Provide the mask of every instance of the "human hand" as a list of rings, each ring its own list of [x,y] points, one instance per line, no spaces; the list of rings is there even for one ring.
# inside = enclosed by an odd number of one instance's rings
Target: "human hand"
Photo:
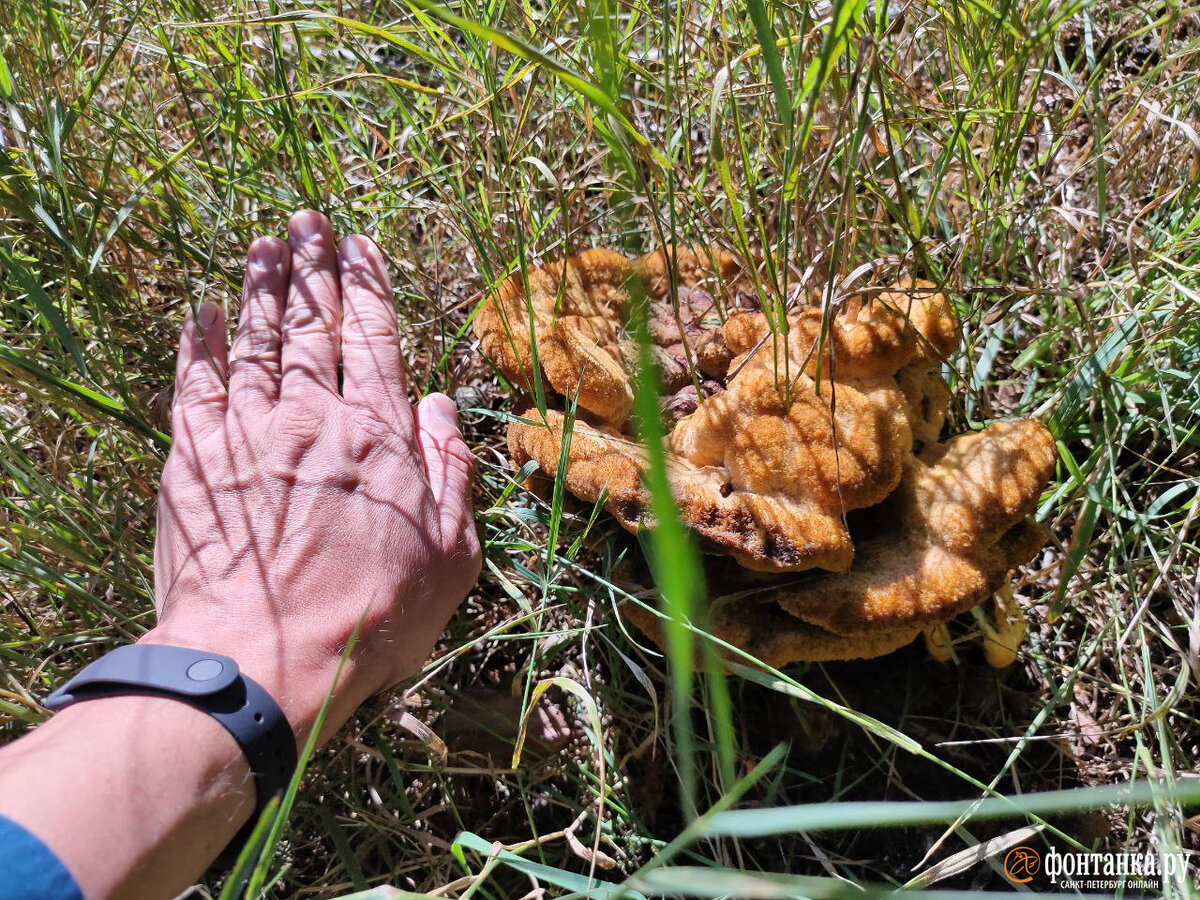
[[[407,398],[387,268],[375,244],[363,236],[348,237],[337,246],[328,220],[308,210],[292,217],[287,241],[262,236],[250,246],[238,333],[227,354],[225,325],[219,306],[205,303],[184,328],[180,348],[173,419],[174,441],[161,481],[154,569],[159,625],[141,640],[199,648],[228,655],[276,698],[302,737],[331,689],[344,649],[357,629],[358,639],[334,694],[324,731],[327,736],[368,696],[416,672],[481,568],[470,500],[473,459],[458,430],[454,403],[442,393],[429,394],[413,409]]]

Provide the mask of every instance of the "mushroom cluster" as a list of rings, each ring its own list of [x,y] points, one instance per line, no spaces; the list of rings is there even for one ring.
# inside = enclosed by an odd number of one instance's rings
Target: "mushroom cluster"
[[[564,409],[576,404],[562,482],[576,498],[603,505],[628,530],[654,526],[643,478],[648,456],[630,429],[636,348],[626,330],[633,303],[644,301],[653,348],[665,385],[661,414],[668,429],[668,476],[681,516],[707,553],[711,599],[705,626],[715,635],[771,665],[883,655],[926,633],[936,651],[948,620],[988,600],[1008,583],[1010,570],[1032,558],[1046,538],[1030,516],[1052,473],[1056,454],[1049,431],[1033,418],[1003,422],[941,442],[949,395],[940,375],[941,362],[959,344],[958,322],[948,299],[927,282],[908,281],[882,292],[848,298],[832,312],[808,305],[788,311],[785,325],[762,312],[739,261],[719,250],[680,247],[657,251],[637,260],[600,248],[509,277],[481,306],[474,323],[483,350],[514,388],[532,397],[540,386],[553,401],[543,416],[534,405],[509,425],[508,444],[515,466],[534,460],[545,475],[555,477],[563,455]],[[993,662],[1011,657],[1011,603],[1007,613],[988,618]],[[627,603],[624,613],[654,639],[661,640],[657,615]]]

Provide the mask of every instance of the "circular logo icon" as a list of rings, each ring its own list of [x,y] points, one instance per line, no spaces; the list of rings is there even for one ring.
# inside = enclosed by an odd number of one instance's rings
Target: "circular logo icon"
[[[1019,846],[1009,851],[1005,858],[1003,866],[1005,875],[1012,881],[1016,883],[1025,883],[1031,881],[1040,869],[1041,861],[1039,853],[1031,848],[1024,846]]]

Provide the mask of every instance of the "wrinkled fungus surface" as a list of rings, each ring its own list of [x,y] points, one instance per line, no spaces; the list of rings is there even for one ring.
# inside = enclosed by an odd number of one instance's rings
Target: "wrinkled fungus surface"
[[[709,627],[715,635],[776,666],[796,661],[858,658],[885,654],[990,597],[1046,539],[1029,517],[1052,472],[1055,454],[1051,436],[1036,419],[1005,422],[939,442],[950,396],[940,376],[941,361],[959,344],[958,324],[949,300],[928,282],[910,281],[885,291],[849,298],[831,313],[809,305],[789,311],[785,327],[773,327],[736,259],[709,248],[678,248],[632,261],[609,250],[593,250],[510,277],[482,306],[474,322],[483,350],[513,385],[533,397],[540,379],[550,407],[578,403],[563,482],[581,500],[599,502],[629,531],[653,525],[644,478],[646,450],[630,437],[631,379],[637,351],[625,329],[632,304],[645,297],[649,334],[664,383],[662,418],[669,431],[668,475],[682,518],[711,555]],[[509,426],[509,449],[517,467],[533,459],[547,476],[555,477],[561,456],[565,414],[551,407],[544,417],[533,407]],[[649,634],[660,638],[655,614],[629,603],[625,613]]]

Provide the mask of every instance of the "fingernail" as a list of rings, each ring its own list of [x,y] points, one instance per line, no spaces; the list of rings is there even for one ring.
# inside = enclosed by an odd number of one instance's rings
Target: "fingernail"
[[[271,271],[278,267],[282,259],[282,244],[276,240],[260,238],[252,244],[249,253],[249,263],[259,270],[266,272]]]
[[[368,250],[367,239],[360,235],[352,235],[342,240],[339,250],[342,260],[347,263],[357,263],[366,259]]]
[[[447,395],[440,393],[430,395],[434,413],[438,417],[442,419],[442,421],[451,425],[457,429],[458,425],[457,410],[456,404]]]
[[[216,304],[206,302],[200,306],[197,317],[197,321],[202,329],[206,330],[210,329],[216,325],[220,311]]]
[[[303,243],[314,239],[322,233],[324,218],[321,214],[313,210],[302,210],[291,217],[289,224],[289,235],[294,243]]]

